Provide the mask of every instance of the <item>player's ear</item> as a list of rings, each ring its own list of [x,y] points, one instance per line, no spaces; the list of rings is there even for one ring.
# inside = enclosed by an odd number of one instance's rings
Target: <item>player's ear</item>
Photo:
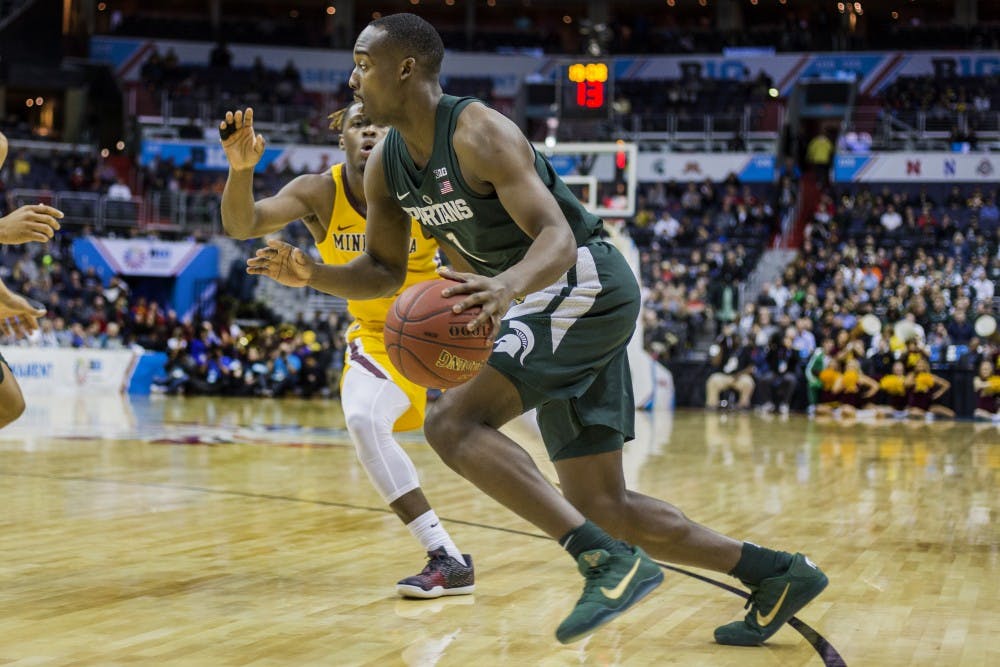
[[[340,150],[344,150],[345,148],[344,141],[344,137],[342,133],[340,134],[338,141],[338,146]]]
[[[412,57],[408,57],[402,61],[400,68],[400,76],[401,80],[406,80],[412,75],[415,68],[415,59]]]

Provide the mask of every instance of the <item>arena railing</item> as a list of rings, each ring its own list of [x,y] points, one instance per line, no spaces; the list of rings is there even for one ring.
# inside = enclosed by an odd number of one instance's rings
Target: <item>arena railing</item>
[[[200,231],[209,234],[221,234],[222,230],[219,214],[220,196],[214,193],[192,192],[152,192],[143,197],[133,197],[129,199],[117,199],[91,192],[58,191],[19,188],[11,190],[9,194],[12,205],[18,207],[28,204],[43,203],[59,208],[66,215],[61,224],[74,227],[88,227],[96,233],[106,233],[130,229],[149,231],[185,232]]]

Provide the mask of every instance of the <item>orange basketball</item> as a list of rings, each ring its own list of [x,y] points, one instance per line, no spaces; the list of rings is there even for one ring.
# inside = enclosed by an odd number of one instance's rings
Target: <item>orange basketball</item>
[[[456,295],[446,298],[440,294],[452,281],[434,279],[414,284],[399,295],[387,315],[384,330],[384,343],[390,359],[401,374],[416,384],[430,388],[448,389],[466,382],[479,372],[492,351],[492,331],[489,322],[470,332],[465,326],[481,312],[478,306],[456,315],[451,308],[468,295]]]

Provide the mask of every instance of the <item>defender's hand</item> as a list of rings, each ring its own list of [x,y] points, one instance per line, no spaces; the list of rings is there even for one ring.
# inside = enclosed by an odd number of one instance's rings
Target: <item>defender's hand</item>
[[[25,337],[32,332],[38,329],[37,318],[44,316],[47,311],[43,308],[37,308],[32,305],[22,296],[11,291],[0,282],[0,335],[9,335],[16,338]]]
[[[301,287],[307,285],[312,276],[316,263],[300,249],[272,238],[267,243],[267,247],[256,250],[256,256],[247,260],[247,273],[257,275],[265,275],[282,284],[292,287]]]
[[[254,135],[253,124],[253,109],[248,107],[245,111],[226,112],[225,118],[220,124],[219,130],[222,145],[225,152],[231,168],[238,171],[242,170],[253,169],[262,157],[266,142],[263,136],[259,134]]]
[[[482,309],[479,315],[467,324],[466,328],[471,331],[488,322],[491,324],[493,333],[499,331],[502,317],[510,307],[515,296],[507,286],[499,279],[471,273],[456,272],[447,267],[440,267],[438,273],[443,277],[460,283],[443,290],[442,295],[446,297],[458,294],[468,294],[469,296],[452,308],[457,314],[477,305]]]
[[[0,244],[21,244],[29,242],[48,242],[60,228],[58,220],[65,216],[61,211],[45,204],[34,204],[20,207],[7,216],[0,219]]]

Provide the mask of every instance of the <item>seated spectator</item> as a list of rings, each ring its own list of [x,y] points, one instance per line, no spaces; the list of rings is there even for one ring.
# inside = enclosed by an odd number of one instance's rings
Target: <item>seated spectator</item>
[[[119,177],[114,184],[109,187],[107,194],[107,198],[114,200],[127,201],[131,200],[133,195],[131,190],[123,178]]]
[[[894,204],[888,204],[885,211],[880,217],[880,222],[885,231],[889,233],[893,233],[903,225],[903,220],[901,215],[896,210]]]
[[[798,383],[799,354],[792,346],[792,337],[790,332],[777,332],[772,335],[771,340],[766,349],[766,370],[764,374],[756,378],[756,384],[760,388],[763,412],[772,412],[777,405],[778,412],[783,415],[788,415],[790,404]]]
[[[712,363],[719,369],[710,375],[706,383],[706,407],[714,409],[724,406],[721,401],[721,394],[726,391],[735,390],[738,395],[737,409],[749,409],[755,386],[753,375],[754,367],[750,346],[737,334],[731,324],[727,324],[719,344],[719,351]]]
[[[976,395],[976,406],[973,414],[976,419],[1000,422],[1000,376],[992,363],[988,360],[983,360],[979,364],[977,376],[973,379],[973,389]]]
[[[808,397],[808,414],[811,416],[815,415],[822,398],[824,384],[821,375],[828,363],[835,361],[832,355],[834,344],[833,338],[824,338],[821,345],[814,348],[805,365],[805,375],[807,383]]]

